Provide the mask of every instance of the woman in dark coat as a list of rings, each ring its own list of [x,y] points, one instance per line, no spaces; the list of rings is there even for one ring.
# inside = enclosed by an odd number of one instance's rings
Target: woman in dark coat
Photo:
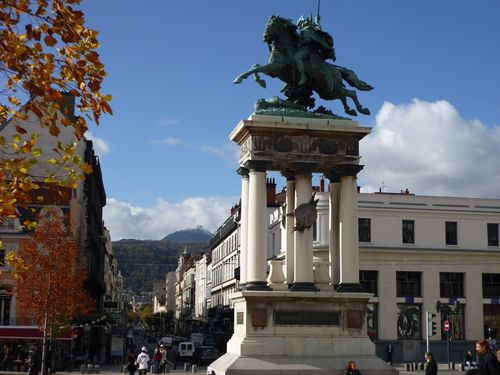
[[[426,362],[425,367],[425,374],[428,375],[436,375],[438,370],[436,361],[435,360],[431,352],[426,352],[425,355]]]
[[[478,356],[478,361],[477,368],[480,375],[500,375],[500,365],[494,353],[491,351],[490,346],[488,340],[482,339],[476,342],[476,349]]]
[[[345,375],[361,375],[361,373],[357,368],[355,361],[350,361],[347,363]]]

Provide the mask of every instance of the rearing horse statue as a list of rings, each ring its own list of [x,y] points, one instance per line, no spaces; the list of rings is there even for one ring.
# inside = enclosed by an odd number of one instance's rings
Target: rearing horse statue
[[[367,115],[371,114],[369,109],[362,106],[357,97],[356,91],[347,89],[343,83],[343,79],[353,87],[363,91],[373,90],[372,86],[359,79],[352,70],[325,62],[329,58],[335,60],[335,52],[333,48],[333,40],[330,35],[322,31],[318,23],[313,22],[310,18],[299,20],[300,34],[297,30],[297,26],[287,19],[277,16],[271,16],[266,24],[263,39],[269,45],[270,53],[267,64],[263,65],[255,64],[247,71],[238,76],[232,83],[240,83],[253,74],[257,83],[263,87],[267,87],[265,81],[259,77],[259,72],[274,78],[278,78],[286,84],[282,91],[292,103],[310,108],[314,107],[313,91],[317,93],[320,98],[327,100],[341,99],[345,113],[353,116],[357,115],[356,110],[350,108],[347,102],[347,97],[353,101],[358,112]]]

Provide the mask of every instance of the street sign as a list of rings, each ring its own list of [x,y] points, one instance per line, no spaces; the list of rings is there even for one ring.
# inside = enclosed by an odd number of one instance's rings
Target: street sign
[[[444,320],[444,331],[447,332],[448,332],[450,327],[449,322],[447,319],[445,322]]]

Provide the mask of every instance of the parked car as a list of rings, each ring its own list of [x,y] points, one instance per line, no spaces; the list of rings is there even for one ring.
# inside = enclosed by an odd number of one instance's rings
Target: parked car
[[[202,346],[199,348],[198,363],[199,365],[206,366],[210,364],[219,358],[222,354],[216,350],[213,346]]]

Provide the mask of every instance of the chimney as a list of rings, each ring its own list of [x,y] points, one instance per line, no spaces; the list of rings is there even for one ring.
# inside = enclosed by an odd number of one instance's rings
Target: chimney
[[[275,205],[276,201],[276,185],[275,180],[273,177],[272,179],[268,178],[267,181],[266,185],[267,195],[267,206],[271,206]]]

